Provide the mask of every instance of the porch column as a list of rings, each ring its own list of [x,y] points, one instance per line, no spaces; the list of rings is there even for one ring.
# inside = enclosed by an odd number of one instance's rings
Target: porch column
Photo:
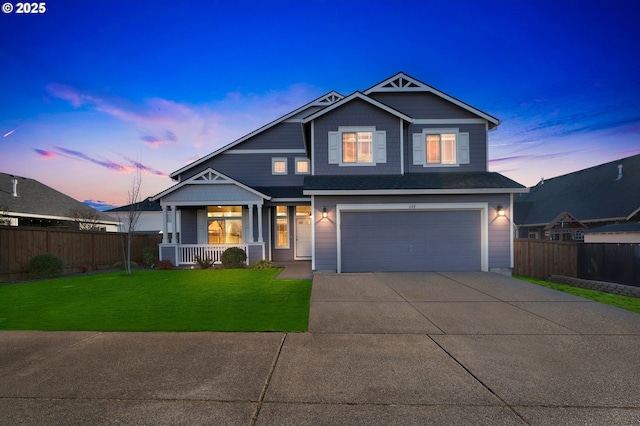
[[[162,244],[167,244],[168,242],[168,226],[167,207],[166,205],[162,205],[162,229],[163,234],[162,237]]]
[[[254,220],[253,210],[254,206],[251,204],[248,205],[249,215],[249,223],[248,232],[249,230],[248,241],[250,242],[254,242],[253,231],[253,218]]]
[[[176,206],[172,204],[171,209],[173,227],[172,232],[172,237],[171,241],[174,245],[178,243],[177,236],[177,215]]]
[[[263,233],[262,224],[263,226],[262,219],[262,204],[258,204],[257,207],[258,211],[257,209],[258,215],[257,213],[258,219],[258,242],[261,243],[263,242]]]

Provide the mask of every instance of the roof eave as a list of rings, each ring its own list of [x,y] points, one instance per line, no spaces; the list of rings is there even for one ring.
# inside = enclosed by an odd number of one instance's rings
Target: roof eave
[[[453,195],[476,194],[503,194],[526,193],[529,188],[474,188],[470,189],[373,189],[369,190],[353,189],[340,190],[324,189],[315,189],[303,190],[303,195]]]

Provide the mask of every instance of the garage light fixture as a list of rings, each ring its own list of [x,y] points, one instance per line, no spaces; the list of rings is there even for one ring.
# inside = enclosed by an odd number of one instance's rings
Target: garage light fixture
[[[502,205],[498,205],[496,209],[498,216],[505,216],[506,213]]]
[[[327,208],[325,207],[323,207],[322,214],[322,218],[327,218],[328,216]]]

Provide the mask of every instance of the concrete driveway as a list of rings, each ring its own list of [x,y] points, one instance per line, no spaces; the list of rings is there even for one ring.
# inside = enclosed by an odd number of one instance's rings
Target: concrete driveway
[[[378,273],[370,274],[314,275],[309,333],[105,333],[83,332],[0,332],[0,424],[255,424],[259,425],[348,424],[503,424],[566,425],[640,424],[640,316],[499,275],[487,273]]]

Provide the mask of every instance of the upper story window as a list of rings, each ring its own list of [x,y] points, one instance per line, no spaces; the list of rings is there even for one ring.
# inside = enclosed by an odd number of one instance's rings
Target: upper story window
[[[309,174],[309,160],[306,158],[296,158],[295,161],[295,173],[298,174]]]
[[[342,163],[373,163],[373,132],[369,131],[364,132],[342,132]]]
[[[287,173],[287,158],[272,158],[272,174],[275,175],[286,175]]]
[[[469,163],[469,134],[460,132],[456,129],[423,129],[421,133],[413,133],[413,165],[421,165],[425,167],[442,166],[450,167]]]
[[[343,166],[371,166],[380,163],[386,163],[386,131],[377,131],[375,127],[339,127],[337,132],[333,131],[328,133],[328,163]]]

